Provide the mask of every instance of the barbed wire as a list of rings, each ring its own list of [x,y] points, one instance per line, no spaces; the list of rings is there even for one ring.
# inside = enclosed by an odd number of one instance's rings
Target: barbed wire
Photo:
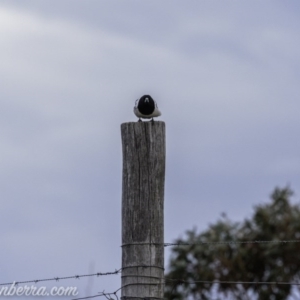
[[[106,273],[100,272],[91,274],[77,275],[72,276],[58,277],[42,279],[31,280],[21,281],[17,281],[6,283],[0,283],[0,286],[11,285],[16,285],[29,283],[33,283],[35,284],[41,282],[53,281],[57,281],[71,279],[79,279],[83,277],[88,277],[97,276],[97,277],[101,276],[112,275],[116,275],[121,272],[122,269],[114,270],[116,271],[110,272],[104,272]]]
[[[176,246],[185,246],[208,245],[236,244],[277,244],[296,243],[300,243],[300,240],[249,240],[247,241],[233,241],[201,242],[189,243],[185,242],[163,243],[131,243],[123,244],[122,247],[126,246],[135,245],[161,245],[165,247]],[[119,274],[122,270],[122,268],[111,272],[101,272],[90,274],[79,275],[60,277],[41,279],[21,281],[17,281],[5,283],[0,283],[0,286],[11,285],[15,285],[31,283],[35,284],[40,282],[57,281],[71,279],[79,279],[83,277],[115,275]],[[234,284],[270,284],[293,285],[300,285],[300,283],[292,282],[280,282],[276,281],[272,282],[262,282],[232,281],[194,281],[192,282],[180,279],[165,279],[165,281],[176,281],[179,283],[195,284],[198,283],[216,283],[223,284],[221,283]],[[98,295],[92,296],[88,298],[77,298],[80,299],[86,299],[98,297],[103,296],[108,296],[112,295],[116,296],[116,292],[123,288],[121,288],[116,291],[112,293],[104,293],[104,291]],[[152,267],[156,266],[139,265],[137,266],[129,266],[132,267],[145,267],[143,268]]]
[[[121,248],[122,247],[132,245],[163,245],[164,247],[177,246],[186,246],[207,245],[211,245],[234,244],[277,244],[296,243],[300,243],[300,240],[249,240],[247,241],[226,241],[208,242],[199,242],[191,243],[185,242],[163,243],[148,243],[144,242],[138,243],[130,243],[122,244]],[[34,283],[50,281],[56,281],[68,279],[78,279],[82,277],[97,276],[113,275],[117,274],[121,272],[122,268],[121,269],[110,272],[103,273],[99,272],[98,273],[82,275],[78,275],[62,277],[57,277],[44,279],[40,279],[23,281],[17,281],[6,283],[0,283],[0,286],[10,285],[15,284],[15,285],[29,283]],[[131,266],[134,267],[155,267],[153,266],[141,265],[139,266]]]

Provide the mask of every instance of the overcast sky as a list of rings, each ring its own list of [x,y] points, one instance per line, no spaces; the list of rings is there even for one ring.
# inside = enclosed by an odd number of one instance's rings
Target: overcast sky
[[[188,1],[36,0],[0,0],[0,134],[1,238],[0,283],[111,271],[121,268],[121,188],[122,159],[120,129],[120,123],[138,120],[133,113],[134,101],[144,94],[149,94],[157,101],[167,128],[167,163],[165,197],[165,242],[170,242],[194,227],[204,230],[224,212],[232,219],[238,221],[251,216],[254,205],[266,203],[275,186],[285,187],[288,183],[295,192],[294,202],[298,202],[300,193],[300,115],[300,1]],[[121,286],[120,276],[64,281],[48,285],[78,286],[82,297],[102,291],[113,291]],[[166,251],[166,268],[169,257]]]

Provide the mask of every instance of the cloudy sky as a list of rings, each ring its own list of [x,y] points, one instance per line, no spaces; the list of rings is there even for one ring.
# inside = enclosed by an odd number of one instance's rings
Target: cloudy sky
[[[165,242],[170,242],[195,226],[202,231],[225,211],[230,219],[237,221],[251,215],[254,205],[267,202],[274,187],[289,184],[296,194],[293,201],[299,201],[300,189],[300,120],[299,116],[300,104],[300,1],[173,1],[51,0],[0,0],[0,133],[1,237],[0,283],[111,271],[121,267],[121,183],[122,163],[120,123],[137,120],[132,111],[135,100],[147,92],[157,101],[167,128],[167,161],[165,203]],[[104,291],[113,291],[120,287],[120,276],[74,280],[48,284],[53,285],[78,286],[81,297]]]

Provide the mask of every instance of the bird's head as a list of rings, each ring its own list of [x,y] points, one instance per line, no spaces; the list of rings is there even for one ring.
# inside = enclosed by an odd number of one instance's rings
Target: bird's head
[[[153,105],[154,101],[152,97],[149,95],[145,95],[141,97],[139,101],[141,103],[146,104]]]
[[[145,115],[147,115],[152,114],[155,109],[155,102],[150,95],[143,95],[138,101],[136,106],[141,113]]]

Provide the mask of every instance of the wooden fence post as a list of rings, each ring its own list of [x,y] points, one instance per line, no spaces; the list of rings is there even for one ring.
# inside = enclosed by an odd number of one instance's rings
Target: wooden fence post
[[[165,168],[165,123],[160,121],[136,122],[123,123],[121,127],[123,158],[122,201],[122,285],[121,300],[154,299],[163,299],[164,295],[164,194]]]

